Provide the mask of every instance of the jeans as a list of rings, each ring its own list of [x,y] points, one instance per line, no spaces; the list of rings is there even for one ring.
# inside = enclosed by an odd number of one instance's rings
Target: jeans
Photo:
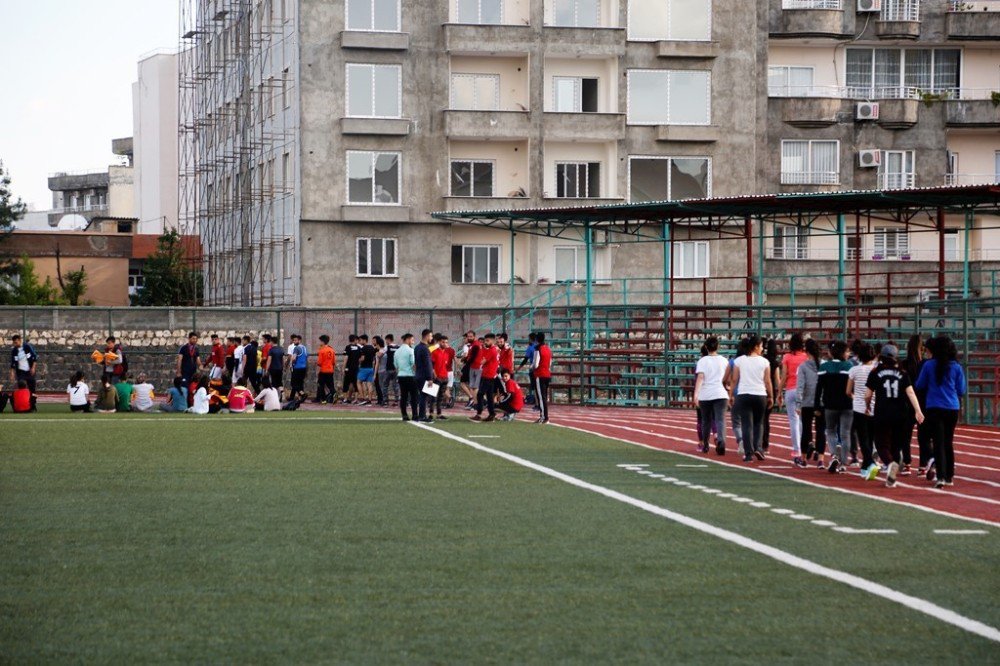
[[[728,400],[724,398],[712,400],[703,400],[699,401],[699,413],[701,428],[701,441],[703,446],[707,447],[709,442],[713,422],[715,426],[717,446],[725,448],[725,416]]]
[[[442,416],[442,408],[445,403],[447,393],[446,389],[448,386],[448,379],[435,379],[435,383],[438,387],[438,394],[433,405],[438,416]]]
[[[767,396],[741,394],[736,397],[734,408],[734,412],[738,413],[742,430],[743,440],[744,456],[749,457],[756,451],[762,451],[764,421],[767,408]]]
[[[734,401],[733,409],[731,411],[731,425],[736,442],[738,451],[742,453],[744,450],[744,440],[743,435],[741,413],[736,410]]]
[[[826,425],[826,435],[831,454],[835,455],[841,464],[847,466],[851,437],[851,430],[854,413],[853,409],[839,410],[825,409],[824,414]]]
[[[933,447],[937,479],[952,482],[954,474],[954,459],[953,438],[959,415],[959,411],[939,408],[927,408],[927,419],[924,423],[930,422],[930,438],[933,443]]]
[[[799,414],[795,411],[799,408],[796,389],[787,389],[784,394],[785,406],[788,417],[793,457],[800,457],[801,453],[802,421]]]
[[[423,420],[433,416],[433,398],[423,391],[423,389],[427,382],[432,381],[431,377],[417,377],[415,380],[415,388],[418,393],[418,401],[417,420]]]
[[[407,411],[407,406],[410,405],[413,420],[417,418],[419,401],[417,384],[414,377],[398,377],[398,383],[400,396],[399,401],[400,410],[404,419],[410,418]]]

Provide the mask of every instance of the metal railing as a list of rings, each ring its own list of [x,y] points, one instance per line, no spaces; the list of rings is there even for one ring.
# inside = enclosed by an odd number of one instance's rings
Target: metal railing
[[[776,84],[768,86],[768,96],[776,98],[820,98],[865,101],[885,99],[909,99],[935,101],[974,101],[991,100],[995,89],[985,88],[951,87],[885,86],[794,85]]]
[[[782,171],[780,177],[781,184],[794,184],[837,185],[840,181],[840,174],[836,171],[814,171],[810,172],[800,171]]]
[[[1000,0],[949,0],[948,11],[953,12],[979,11],[992,12],[1000,12]]]
[[[920,21],[920,0],[882,0],[882,8],[879,19],[883,21]]]
[[[842,0],[782,0],[782,9],[810,9],[833,10],[841,10],[843,7]]]
[[[1000,183],[1000,174],[958,174],[945,174],[945,186],[966,186],[979,185],[996,184]]]

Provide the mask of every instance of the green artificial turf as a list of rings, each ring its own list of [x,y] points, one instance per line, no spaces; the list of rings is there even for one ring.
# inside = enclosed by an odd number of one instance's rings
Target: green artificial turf
[[[865,592],[790,567],[750,551],[401,422],[332,421],[330,413],[226,416],[65,415],[61,410],[31,420],[0,416],[0,657],[3,661],[349,663],[644,662],[679,663],[842,661],[986,663],[1000,658],[997,644]],[[523,424],[473,424],[451,420],[434,426],[457,435],[500,435],[475,441],[886,585],[995,626],[999,625],[997,532],[968,538],[933,536],[931,529],[982,526],[727,468],[677,468],[691,460],[559,428]],[[852,526],[893,526],[899,535],[846,535],[623,470],[621,463],[647,464],[651,470]]]

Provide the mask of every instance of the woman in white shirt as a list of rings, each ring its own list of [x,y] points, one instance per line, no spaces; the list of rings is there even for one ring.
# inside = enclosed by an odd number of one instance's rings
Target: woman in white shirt
[[[134,401],[132,407],[132,411],[145,413],[154,411],[154,386],[148,382],[145,373],[140,373],[137,378],[137,382],[133,389]]]
[[[91,409],[89,401],[89,387],[83,380],[85,374],[81,371],[77,371],[71,378],[67,387],[67,392],[69,396],[70,411],[91,413]]]
[[[208,414],[210,401],[208,392],[209,380],[208,376],[203,375],[199,380],[198,387],[193,396],[193,405],[187,411],[194,414]]]
[[[716,453],[723,456],[725,452],[725,416],[729,395],[723,381],[728,369],[728,360],[718,355],[719,340],[713,336],[706,340],[705,349],[708,353],[699,360],[696,366],[696,380],[694,392],[694,398],[698,405],[701,428],[700,451],[708,452],[713,422],[716,432]]]
[[[271,385],[270,377],[264,376],[262,379],[262,389],[257,395],[255,400],[257,407],[266,412],[277,411],[281,410],[280,396],[277,390]]]
[[[755,456],[759,460],[765,459],[762,447],[764,419],[767,411],[773,404],[773,389],[769,361],[762,356],[763,342],[759,336],[753,336],[748,342],[749,354],[735,359],[730,385],[737,387],[732,409],[739,415],[742,426],[744,451],[744,462],[751,462]],[[732,391],[729,398],[733,400]]]

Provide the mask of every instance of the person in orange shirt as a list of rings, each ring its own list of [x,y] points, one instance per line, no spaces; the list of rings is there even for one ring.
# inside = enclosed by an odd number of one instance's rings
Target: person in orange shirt
[[[318,351],[317,365],[318,369],[318,385],[316,397],[314,403],[327,404],[333,401],[335,396],[334,381],[334,371],[336,360],[335,352],[329,344],[330,338],[324,334],[319,337],[321,345]]]

